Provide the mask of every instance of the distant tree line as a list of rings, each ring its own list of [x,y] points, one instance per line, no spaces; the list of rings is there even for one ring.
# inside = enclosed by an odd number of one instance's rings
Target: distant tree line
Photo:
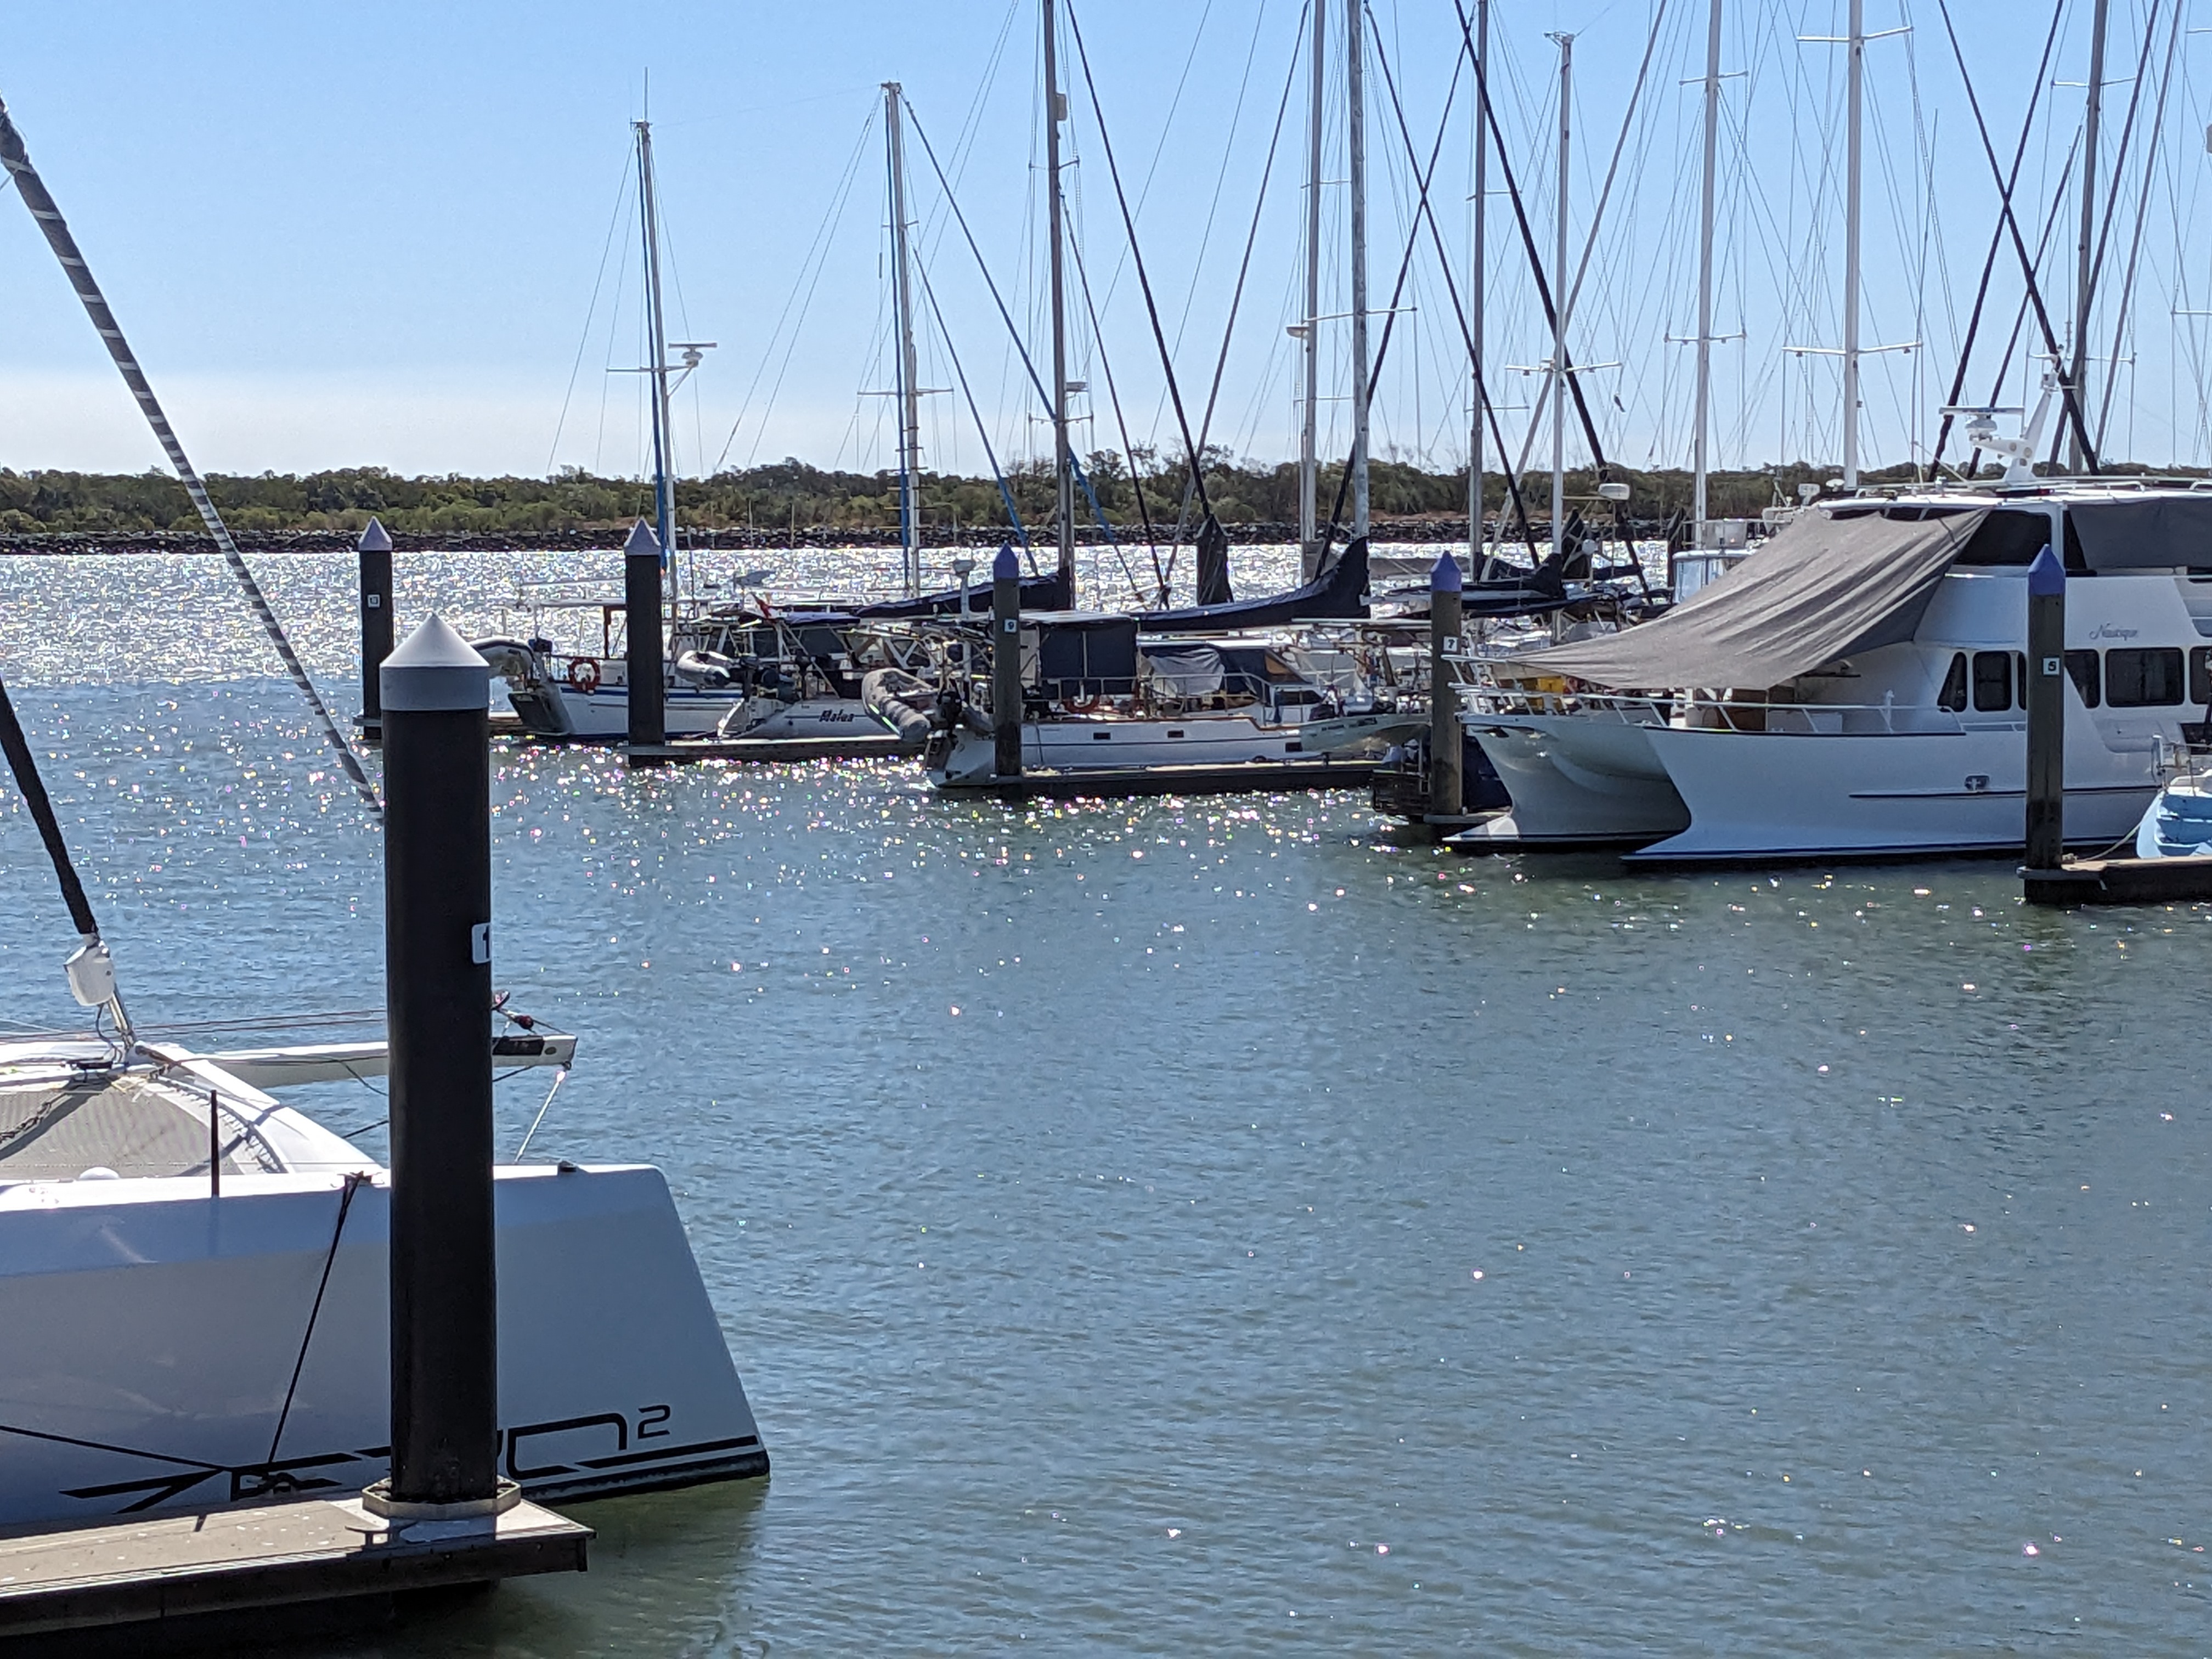
[[[301,475],[210,476],[208,488],[228,524],[243,535],[356,532],[374,514],[396,534],[472,536],[611,529],[652,513],[651,486],[637,479],[598,477],[570,467],[550,477],[403,477],[380,468],[354,468]],[[896,473],[829,471],[794,459],[678,482],[678,523],[699,530],[890,532],[899,522]],[[201,525],[176,479],[159,471],[127,475],[0,469],[0,537],[70,532],[199,532]],[[1159,535],[1194,529],[1200,513],[1189,469],[1176,459],[1139,447],[1133,456],[1103,450],[1085,458],[1085,470],[1099,510],[1125,538],[1149,520]],[[1202,471],[1206,500],[1224,525],[1296,526],[1299,472],[1295,462],[1267,464],[1208,449]],[[1376,520],[1466,517],[1466,471],[1435,471],[1394,458],[1370,465],[1370,513]],[[994,480],[926,472],[919,487],[923,523],[931,534],[1006,526],[1007,507]],[[1833,469],[1801,463],[1712,475],[1709,511],[1714,518],[1755,517],[1767,506],[1797,501],[1800,484],[1826,484]],[[1692,479],[1686,471],[1612,468],[1606,478],[1631,487],[1625,514],[1645,527],[1679,520],[1692,506]],[[1017,509],[1034,532],[1050,523],[1054,494],[1048,462],[1021,463],[1006,480]],[[1575,508],[1595,518],[1595,474],[1583,467],[1568,474],[1567,494]],[[1548,516],[1548,477],[1525,480],[1526,510],[1539,525]],[[1334,462],[1321,469],[1318,495],[1324,520],[1337,499],[1343,468]],[[1485,513],[1509,511],[1506,480],[1494,473],[1485,475]],[[1912,468],[1894,467],[1864,474],[1869,483],[1911,483]],[[1096,522],[1089,499],[1078,491],[1078,521]],[[2142,473],[2142,466],[2115,465],[2108,471]]]

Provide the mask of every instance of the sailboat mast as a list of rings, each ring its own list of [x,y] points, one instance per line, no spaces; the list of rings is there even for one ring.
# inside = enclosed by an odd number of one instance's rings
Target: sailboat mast
[[[1569,319],[1569,185],[1573,35],[1556,33],[1551,36],[1559,47],[1559,118],[1555,264],[1553,283],[1554,299],[1554,335],[1550,370],[1553,424],[1552,514],[1553,557],[1563,556],[1565,543],[1565,465],[1566,339]]]
[[[1074,602],[1075,574],[1073,533],[1073,494],[1068,426],[1064,279],[1064,227],[1061,189],[1060,128],[1067,115],[1066,99],[1058,85],[1055,0],[1041,0],[1043,30],[1042,61],[1046,110],[1050,296],[1053,370],[1053,408],[1059,573],[1064,599]]]
[[[674,495],[672,461],[671,398],[656,196],[649,121],[635,121],[641,198],[641,228],[644,247],[648,339],[648,374],[651,385],[656,532],[660,543],[665,580],[673,581]]]
[[[1325,53],[1328,8],[1318,3],[1314,6],[1307,183],[1306,262],[1303,338],[1304,389],[1299,472],[1299,529],[1302,578],[1310,580],[1316,574],[1319,560],[1317,506],[1318,406],[1320,343],[1319,329]]]
[[[1695,378],[1693,533],[1697,545],[1704,546],[1709,506],[1709,438],[1711,422],[1711,361],[1713,328],[1712,287],[1723,0],[1711,0],[1704,112],[1698,286]]]
[[[1351,253],[1351,307],[1353,437],[1352,456],[1352,539],[1364,539],[1369,533],[1370,507],[1369,449],[1370,435],[1370,386],[1366,252],[1366,197],[1364,99],[1363,0],[1346,0],[1346,54]]]
[[[893,298],[899,337],[898,386],[900,503],[904,592],[913,598],[921,592],[921,545],[918,492],[920,459],[920,391],[911,303],[912,289],[902,132],[901,82],[884,82],[893,248]]]
[[[1856,490],[1859,485],[1861,257],[1864,29],[1863,0],[1850,0],[1847,44],[1847,154],[1843,336],[1843,478],[1846,490]]]
[[[1487,132],[1479,90],[1474,107],[1474,152],[1473,172],[1474,214],[1469,285],[1469,335],[1476,352],[1470,386],[1471,413],[1468,491],[1468,574],[1482,575],[1485,431],[1481,369],[1485,340],[1484,305],[1486,265],[1486,203]],[[1476,75],[1478,89],[1486,82],[1490,0],[1478,0],[1476,13]]]
[[[2094,284],[2093,260],[2100,135],[2109,0],[2095,0],[2084,122],[2081,224],[2078,241],[2072,384],[2076,409],[2087,410],[2087,343]],[[2079,428],[2069,437],[2069,471],[2077,475],[2083,471],[2084,459]]]

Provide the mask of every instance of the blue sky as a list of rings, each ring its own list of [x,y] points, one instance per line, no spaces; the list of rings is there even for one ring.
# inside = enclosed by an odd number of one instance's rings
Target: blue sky
[[[636,362],[634,234],[619,216],[647,70],[680,335],[720,343],[684,398],[680,454],[686,470],[783,456],[871,469],[889,460],[884,283],[880,80],[896,77],[957,178],[961,200],[1018,320],[1040,346],[1034,0],[911,4],[247,3],[13,6],[0,88],[200,465],[221,471],[374,463],[412,472],[637,467],[636,380],[605,372]],[[1719,457],[1732,465],[1836,451],[1833,369],[1784,348],[1835,342],[1839,52],[1796,38],[1841,29],[1840,3],[1733,6],[1722,285]],[[1095,0],[1081,19],[1188,400],[1204,403],[1300,20],[1295,0]],[[1925,443],[1992,223],[1988,175],[1934,7],[1869,0],[1869,26],[1917,31],[1869,47],[1868,340],[1927,344],[1869,367],[1865,449],[1885,460]],[[1613,453],[1638,464],[1685,456],[1691,307],[1697,98],[1705,6],[1670,0],[1582,303],[1579,357],[1624,365],[1589,379]],[[159,459],[27,216],[0,198],[0,465],[139,468]],[[2197,322],[2172,313],[2209,305],[2204,251],[2190,243],[2206,115],[2194,78],[2212,46],[2185,36],[2170,100],[2112,447],[2159,459],[2203,459]],[[1498,0],[1497,91],[1540,236],[1550,238],[1553,28],[1577,31],[1578,131],[1571,205],[1580,244],[1654,18],[1653,0]],[[1293,94],[1211,435],[1244,453],[1290,453],[1304,99]],[[1134,440],[1171,446],[1175,433],[1091,115],[1074,67],[1073,206],[1107,339],[1103,365],[1079,322],[1077,372],[1093,382],[1085,447],[1118,441],[1104,370],[1110,368]],[[1378,409],[1378,447],[1449,465],[1464,457],[1465,359],[1435,257],[1423,247]],[[916,155],[915,215],[949,337],[1002,459],[1043,441],[1002,325]],[[2009,150],[2049,10],[1954,0],[1985,106]],[[1421,149],[1433,139],[1458,37],[1449,5],[1370,0]],[[1500,402],[1523,404],[1545,346],[1502,198],[1493,210],[1489,357]],[[1406,161],[1378,70],[1370,65],[1371,282],[1386,305],[1410,218]],[[923,329],[929,459],[967,471],[985,464],[935,322]],[[1464,292],[1469,150],[1464,87],[1447,126],[1435,198]],[[2043,212],[2080,117],[2080,89],[2052,87],[2023,182],[2024,209]],[[2150,0],[2118,0],[2109,76],[2131,77]],[[1329,191],[1325,312],[1342,311],[1341,191]],[[2054,79],[2081,79],[2086,0],[2068,15]],[[2008,329],[2020,287],[2006,277],[1996,293]],[[2070,266],[2071,228],[2063,224],[2053,264]],[[1343,331],[1326,324],[1334,383]]]

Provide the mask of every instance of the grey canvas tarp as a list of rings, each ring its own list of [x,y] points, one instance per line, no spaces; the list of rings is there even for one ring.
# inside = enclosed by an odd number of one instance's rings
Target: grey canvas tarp
[[[1770,688],[1842,656],[1911,638],[1949,562],[1987,517],[1986,509],[1970,509],[1932,517],[1889,518],[1878,511],[1861,514],[1808,513],[1781,531],[1744,562],[1675,609],[1648,624],[1510,659],[1511,672],[1562,675],[1612,689]]]
[[[2133,569],[2212,567],[2212,495],[2167,494],[2068,501],[2068,523],[2079,544],[2084,565],[2092,572]]]

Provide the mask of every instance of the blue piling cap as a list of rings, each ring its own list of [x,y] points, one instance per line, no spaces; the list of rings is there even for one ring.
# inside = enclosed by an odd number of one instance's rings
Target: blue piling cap
[[[382,661],[379,676],[381,708],[387,712],[433,712],[486,708],[491,665],[434,611]]]
[[[1464,577],[1456,559],[1448,551],[1441,554],[1431,573],[1430,586],[1432,592],[1457,592],[1462,591]]]
[[[1010,543],[1004,544],[993,562],[992,571],[994,580],[1019,580],[1019,562]]]
[[[660,545],[651,526],[641,517],[635,523],[624,545],[625,556],[632,558],[652,558],[658,562],[661,556]]]
[[[2027,577],[2029,594],[2034,598],[2062,597],[2065,592],[2066,576],[2062,562],[2055,556],[2050,544],[2046,544],[2029,568]]]
[[[388,553],[392,550],[393,544],[377,517],[372,516],[357,540],[356,551]]]

